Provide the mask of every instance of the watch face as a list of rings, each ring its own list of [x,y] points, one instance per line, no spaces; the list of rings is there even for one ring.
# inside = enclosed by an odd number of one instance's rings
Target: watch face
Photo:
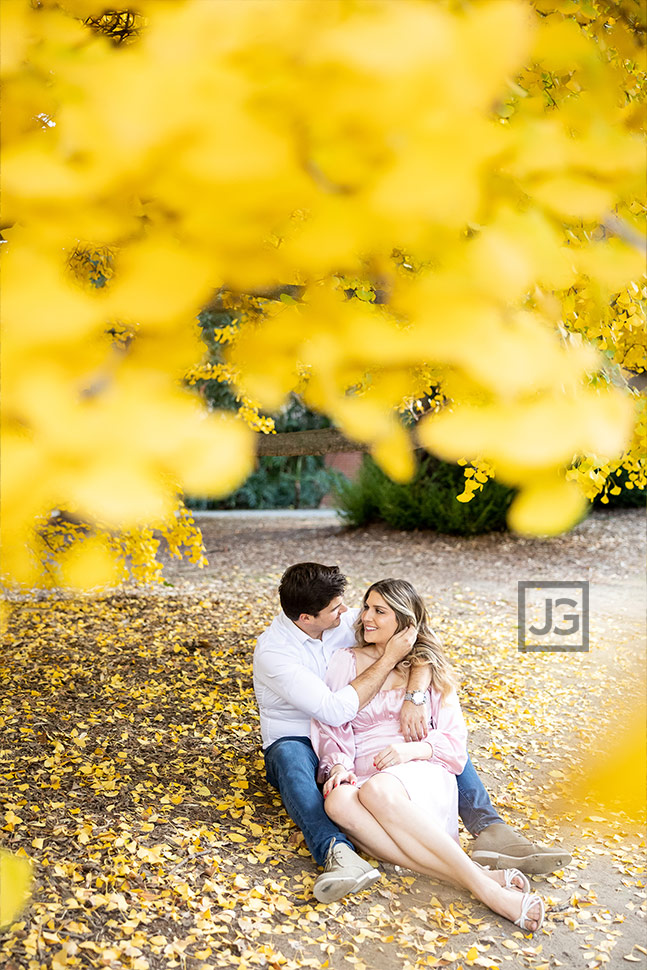
[[[412,696],[412,700],[416,705],[420,705],[424,703],[424,693],[419,690],[413,692]]]

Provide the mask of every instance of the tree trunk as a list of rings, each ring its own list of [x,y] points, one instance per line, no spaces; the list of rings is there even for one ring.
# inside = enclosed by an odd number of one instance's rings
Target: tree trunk
[[[276,434],[257,434],[257,455],[263,455],[288,457],[304,455],[322,455],[341,452],[362,451],[367,450],[367,445],[349,440],[338,430],[334,428],[324,428],[311,430]]]

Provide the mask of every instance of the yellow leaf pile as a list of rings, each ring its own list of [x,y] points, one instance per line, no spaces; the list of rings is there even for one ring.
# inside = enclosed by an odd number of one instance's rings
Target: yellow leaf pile
[[[554,953],[565,965],[616,963],[642,943],[640,918],[647,909],[639,759],[645,750],[623,731],[629,710],[644,725],[644,655],[639,648],[642,620],[639,609],[618,610],[617,540],[633,534],[641,514],[591,517],[566,538],[536,540],[505,534],[470,539],[388,532],[379,526],[353,533],[303,524],[286,531],[284,518],[272,524],[210,522],[208,540],[219,560],[211,575],[187,586],[192,574],[180,563],[170,572],[178,585],[99,598],[32,595],[16,598],[7,608],[6,650],[0,663],[0,843],[17,858],[30,857],[35,879],[30,903],[0,938],[0,959],[22,970],[56,966],[85,970],[114,965],[133,970],[330,967],[336,970],[429,966],[552,969]],[[311,888],[318,872],[300,835],[265,779],[250,671],[254,640],[276,611],[276,587],[283,562],[295,561],[306,546],[316,558],[343,563],[350,579],[349,604],[355,605],[369,582],[386,573],[409,576],[424,595],[432,621],[461,680],[460,695],[469,730],[469,752],[501,816],[529,837],[567,847],[574,860],[565,870],[532,881],[548,904],[546,929],[531,939],[455,887],[388,867],[373,890],[326,907],[314,901]],[[592,571],[591,653],[518,654],[516,639],[516,576],[546,563],[553,578],[565,567]],[[621,587],[635,590],[641,575],[635,562]]]

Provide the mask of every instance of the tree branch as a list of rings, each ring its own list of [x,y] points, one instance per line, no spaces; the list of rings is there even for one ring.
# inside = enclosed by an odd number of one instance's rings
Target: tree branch
[[[273,434],[268,435],[257,433],[257,455],[290,457],[304,455],[322,455],[341,452],[366,451],[368,446],[362,443],[349,440],[338,430],[334,428],[325,428],[303,431]]]

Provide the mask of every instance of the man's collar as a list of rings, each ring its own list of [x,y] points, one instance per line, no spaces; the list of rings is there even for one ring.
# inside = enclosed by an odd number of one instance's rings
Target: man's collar
[[[308,640],[313,639],[283,612],[281,615],[283,621],[287,626],[288,628],[301,644],[303,644]]]

